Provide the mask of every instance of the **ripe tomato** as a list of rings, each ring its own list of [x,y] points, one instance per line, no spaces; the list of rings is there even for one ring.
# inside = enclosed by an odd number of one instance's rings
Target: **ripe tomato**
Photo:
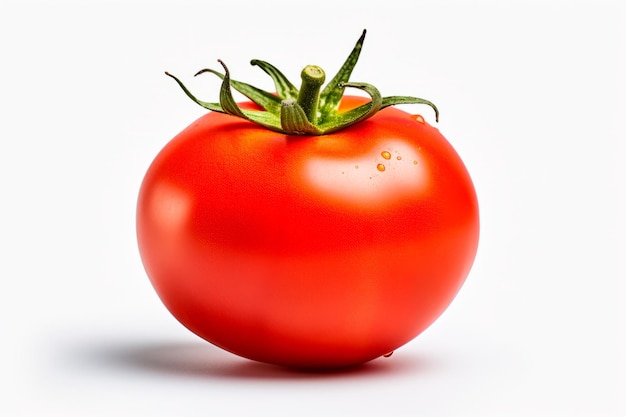
[[[340,367],[362,363],[394,351],[421,333],[447,308],[468,274],[477,250],[479,231],[478,206],[473,184],[461,159],[440,132],[417,116],[389,107],[360,123],[326,136],[295,136],[274,132],[224,114],[211,112],[197,120],[167,144],[152,163],[141,186],[137,210],[137,233],[140,252],[147,274],[166,307],[186,327],[204,339],[232,353],[258,361],[298,367]],[[345,96],[341,106],[352,108],[363,99]]]
[[[193,101],[212,111],[195,122],[168,143],[151,164],[140,189],[137,211],[137,234],[140,253],[149,278],[166,307],[185,326],[204,339],[224,349],[249,359],[294,367],[325,368],[351,366],[388,354],[417,336],[443,312],[455,296],[469,272],[477,250],[479,230],[478,206],[473,184],[460,158],[443,136],[421,118],[389,106],[409,103],[430,105],[439,114],[433,102],[410,96],[383,97],[371,84],[348,82],[366,36],[364,30],[347,60],[324,90],[325,73],[319,66],[307,66],[302,72],[302,84],[299,90],[277,69],[265,61],[252,60],[275,81],[275,95],[232,79],[225,64],[225,73],[204,69],[222,79],[219,104],[199,101],[177,78],[169,74]],[[372,100],[343,95],[346,86],[366,92]],[[237,104],[232,95],[231,87],[247,96],[252,102]]]

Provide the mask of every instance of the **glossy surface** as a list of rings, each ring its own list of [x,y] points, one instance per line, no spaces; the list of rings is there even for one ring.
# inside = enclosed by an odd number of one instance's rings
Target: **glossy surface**
[[[430,325],[450,304],[469,272],[477,249],[479,229],[477,201],[472,182],[460,158],[438,130],[425,123],[423,119],[389,107],[368,121],[326,137],[292,137],[274,133],[222,114],[208,113],[183,131],[160,152],[146,174],[138,199],[137,228],[139,247],[147,274],[164,304],[181,323],[202,338],[229,351],[254,360],[299,367],[337,367],[353,365],[379,357],[407,343]],[[354,105],[352,98],[345,98],[346,106]]]

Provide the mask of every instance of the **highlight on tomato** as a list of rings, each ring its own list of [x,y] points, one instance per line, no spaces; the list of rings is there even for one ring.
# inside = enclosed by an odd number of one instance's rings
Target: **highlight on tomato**
[[[190,99],[209,110],[165,145],[148,169],[139,192],[136,215],[136,230],[140,255],[150,281],[168,311],[189,330],[214,345],[247,359],[299,368],[330,369],[357,365],[390,354],[419,335],[443,313],[463,285],[475,258],[479,237],[479,211],[474,185],[463,162],[448,141],[421,116],[392,107],[401,103],[430,106],[438,120],[438,108],[428,100],[407,96],[382,96],[374,85],[349,80],[365,39],[365,30],[335,76],[326,83],[325,71],[314,65],[303,69],[299,89],[274,66],[261,60],[250,61],[273,79],[275,91],[269,92],[231,78],[228,67],[220,61],[223,72],[205,68],[195,75],[210,74],[222,79],[218,102],[204,102],[191,93],[179,79],[171,75]],[[250,100],[239,103],[232,97],[234,89]],[[361,90],[362,94],[344,95],[345,89]]]

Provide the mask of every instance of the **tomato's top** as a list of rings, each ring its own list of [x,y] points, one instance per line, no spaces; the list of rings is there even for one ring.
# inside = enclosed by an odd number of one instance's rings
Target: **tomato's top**
[[[273,79],[276,93],[271,93],[230,78],[229,70],[223,62],[218,60],[224,69],[224,74],[209,68],[198,71],[196,75],[209,72],[223,79],[219,97],[219,103],[212,103],[199,100],[190,92],[178,78],[168,73],[194,102],[209,110],[228,114],[254,122],[271,130],[291,135],[321,135],[335,132],[369,118],[385,107],[400,104],[425,104],[433,108],[438,120],[438,110],[432,102],[419,98],[407,96],[396,96],[382,97],[377,88],[370,84],[349,82],[349,78],[358,60],[366,33],[365,29],[352,51],[338,72],[322,90],[325,79],[325,72],[318,66],[306,66],[302,72],[302,86],[298,90],[279,70],[269,63],[259,60],[252,60],[250,64],[258,66]],[[346,87],[356,88],[364,91],[371,97],[371,101],[345,112],[339,112],[339,104]],[[242,109],[235,101],[232,95],[231,87],[243,94],[263,109],[261,110]]]

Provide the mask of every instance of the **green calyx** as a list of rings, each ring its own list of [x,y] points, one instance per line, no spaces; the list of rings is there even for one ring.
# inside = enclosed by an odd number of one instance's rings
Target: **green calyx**
[[[275,86],[276,93],[271,93],[242,82],[231,79],[229,70],[222,61],[218,60],[224,69],[224,73],[211,69],[203,69],[195,74],[211,73],[222,79],[218,103],[205,102],[196,98],[178,78],[167,72],[166,74],[174,79],[188,96],[196,103],[209,110],[227,114],[251,121],[271,130],[290,135],[323,135],[338,131],[367,119],[385,107],[401,104],[424,104],[432,107],[438,122],[438,110],[432,102],[420,98],[405,96],[382,97],[377,88],[370,84],[349,82],[349,78],[358,60],[366,34],[365,29],[352,51],[336,75],[322,88],[326,78],[323,70],[319,67],[310,65],[304,68],[301,74],[302,82],[299,91],[275,66],[260,60],[252,60],[251,64],[259,67],[271,77]],[[371,101],[353,109],[343,112],[337,111],[346,87],[361,89],[370,96]],[[238,91],[264,110],[250,110],[240,108],[233,97],[232,89]]]

